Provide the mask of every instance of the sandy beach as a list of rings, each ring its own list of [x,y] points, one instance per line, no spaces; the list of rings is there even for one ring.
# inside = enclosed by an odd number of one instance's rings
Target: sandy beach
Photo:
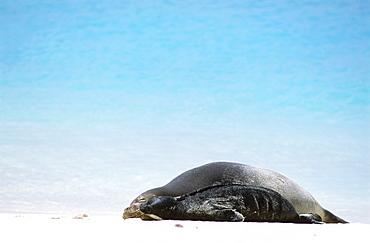
[[[249,223],[182,221],[143,221],[139,219],[132,219],[124,220],[118,216],[85,215],[81,214],[71,215],[27,214],[0,214],[0,223],[2,230],[2,238],[7,242],[26,242],[32,240],[39,242],[127,242],[127,240],[138,242],[190,242],[225,242],[298,242],[320,242],[349,241],[364,242],[368,240],[367,234],[370,230],[370,224],[355,223],[349,224],[328,224],[322,225],[279,223]]]

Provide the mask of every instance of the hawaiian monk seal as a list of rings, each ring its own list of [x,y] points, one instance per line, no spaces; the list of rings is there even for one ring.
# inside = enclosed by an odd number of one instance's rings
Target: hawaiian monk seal
[[[146,201],[155,196],[179,196],[204,188],[215,185],[231,185],[235,184],[246,185],[251,185],[271,189],[279,193],[289,201],[294,207],[298,214],[315,213],[321,216],[323,221],[329,223],[348,223],[320,206],[320,205],[311,194],[294,181],[287,177],[277,172],[238,163],[224,162],[213,162],[188,170],[176,177],[166,185],[146,191],[138,196],[124,212],[123,219],[137,217],[144,219],[151,219],[151,217],[142,213],[139,209],[141,203]]]
[[[179,197],[163,196],[154,197],[145,202],[140,205],[140,209],[143,213],[156,215],[163,219],[186,220],[222,221],[247,222],[281,222],[304,223],[315,223],[320,224],[321,218],[319,215],[315,214],[298,215],[292,204],[285,198],[273,190],[261,187],[242,185],[232,185],[226,186],[221,185],[205,188]]]

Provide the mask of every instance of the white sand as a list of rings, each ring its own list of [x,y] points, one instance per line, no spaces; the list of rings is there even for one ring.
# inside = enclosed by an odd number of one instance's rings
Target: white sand
[[[180,221],[143,221],[139,219],[132,219],[124,220],[118,216],[91,216],[80,219],[74,219],[72,214],[61,216],[57,215],[15,214],[0,214],[1,242],[108,242],[177,242],[259,242],[338,242],[368,242],[368,235],[370,231],[370,224],[355,223],[351,224],[328,224],[324,225],[277,223],[242,223],[220,222]]]

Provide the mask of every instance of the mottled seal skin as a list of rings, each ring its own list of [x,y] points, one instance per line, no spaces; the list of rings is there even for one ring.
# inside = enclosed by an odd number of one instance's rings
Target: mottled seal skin
[[[146,191],[138,196],[124,212],[123,219],[129,218],[133,215],[139,215],[136,217],[147,219],[140,216],[143,215],[140,211],[140,204],[156,196],[170,196],[174,197],[184,195],[200,189],[216,185],[231,185],[235,184],[246,185],[251,185],[271,189],[277,192],[287,199],[294,207],[299,214],[314,213],[319,214],[325,223],[346,223],[348,222],[336,216],[322,207],[311,194],[293,180],[277,172],[269,170],[238,163],[226,162],[213,162],[188,170],[176,177],[166,185]]]
[[[321,223],[321,217],[316,214],[311,214],[300,216],[290,202],[280,194],[270,189],[261,187],[242,185],[232,185],[228,186],[215,186],[199,190],[190,194],[184,195],[179,197],[163,196],[154,197],[145,202],[140,205],[140,209],[143,213],[148,214],[155,215],[163,219],[186,220],[221,221],[248,222],[282,222],[305,223]]]

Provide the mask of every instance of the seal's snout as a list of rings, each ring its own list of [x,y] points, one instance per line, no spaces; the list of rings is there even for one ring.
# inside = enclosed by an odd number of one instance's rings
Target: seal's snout
[[[146,214],[140,210],[140,203],[134,203],[132,204],[124,210],[122,218],[124,219],[135,218],[140,218],[144,220],[161,220],[161,218],[155,215],[151,214]]]
[[[143,213],[140,210],[140,204],[136,203],[131,205],[125,209],[124,210],[122,218],[124,219],[133,218],[140,218],[139,216]]]

